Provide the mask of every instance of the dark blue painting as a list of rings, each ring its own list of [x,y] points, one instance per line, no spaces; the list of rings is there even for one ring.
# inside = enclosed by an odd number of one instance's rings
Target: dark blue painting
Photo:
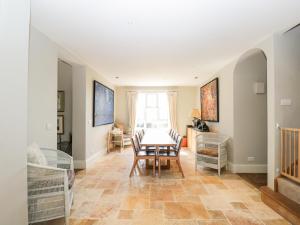
[[[100,83],[96,81],[94,81],[94,89],[93,120],[93,127],[108,124],[112,124],[114,121],[114,91]]]

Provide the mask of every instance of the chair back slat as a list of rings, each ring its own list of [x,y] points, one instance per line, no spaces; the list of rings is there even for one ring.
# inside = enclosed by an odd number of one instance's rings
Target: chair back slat
[[[131,136],[131,141],[133,149],[135,155],[137,155],[138,151],[139,151],[139,147],[135,136],[133,136],[132,138]]]
[[[176,145],[175,150],[177,153],[178,155],[181,149],[181,146],[183,138],[179,135],[177,141]]]
[[[141,138],[139,134],[137,134],[139,133],[135,134],[136,141],[139,148],[140,150],[141,148],[141,143],[140,145],[141,141]]]

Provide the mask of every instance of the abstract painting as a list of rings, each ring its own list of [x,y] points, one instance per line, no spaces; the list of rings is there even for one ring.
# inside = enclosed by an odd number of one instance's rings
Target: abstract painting
[[[114,91],[111,89],[96,81],[94,81],[94,87],[93,116],[93,127],[108,124],[112,124],[114,121]]]
[[[214,122],[219,122],[219,102],[218,83],[218,78],[215,78],[215,79],[206,84],[200,88],[200,94],[201,114],[201,120],[205,121]]]

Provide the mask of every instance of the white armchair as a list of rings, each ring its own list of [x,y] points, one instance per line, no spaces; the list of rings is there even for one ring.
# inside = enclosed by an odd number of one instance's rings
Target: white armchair
[[[43,148],[41,149],[47,160],[47,166],[42,166],[37,164],[27,163],[28,175],[28,214],[29,224],[65,217],[65,223],[68,224],[68,216],[69,216],[73,198],[73,187],[75,176],[73,162],[73,158],[67,154],[59,150]]]
[[[220,177],[221,171],[221,170],[224,166],[227,170],[227,142],[229,138],[228,136],[223,135],[215,133],[202,133],[196,137],[196,141],[197,145],[195,159],[195,170],[197,170],[197,165],[199,165],[205,167],[213,168],[218,170],[218,174]]]

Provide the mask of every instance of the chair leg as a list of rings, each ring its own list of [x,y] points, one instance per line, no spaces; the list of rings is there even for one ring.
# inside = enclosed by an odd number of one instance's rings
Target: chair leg
[[[140,175],[142,174],[142,171],[141,171],[139,163],[137,162],[136,166]]]
[[[131,177],[133,173],[133,172],[138,160],[136,159],[134,159],[134,160],[131,171],[129,177]]]
[[[155,172],[156,164],[156,159],[154,157],[153,164],[153,176],[155,176]]]
[[[170,169],[170,160],[167,160],[167,169]]]
[[[161,161],[159,157],[158,159],[158,175],[160,178],[161,174]]]
[[[184,174],[181,166],[180,161],[178,158],[176,161],[178,165],[178,166],[183,178],[184,178]]]

